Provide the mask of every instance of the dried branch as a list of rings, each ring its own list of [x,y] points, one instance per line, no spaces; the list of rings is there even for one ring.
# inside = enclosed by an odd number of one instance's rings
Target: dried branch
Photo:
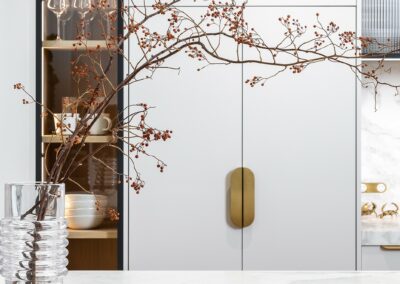
[[[167,165],[155,155],[149,153],[147,149],[153,142],[170,140],[172,134],[171,130],[160,130],[147,124],[146,119],[151,108],[144,104],[135,104],[127,107],[113,118],[114,126],[112,130],[113,142],[100,145],[95,151],[82,155],[90,129],[116,96],[126,87],[144,80],[150,80],[159,69],[167,69],[180,72],[180,66],[173,67],[166,62],[179,54],[183,54],[200,65],[197,70],[202,72],[215,65],[246,64],[256,64],[277,68],[268,75],[255,75],[245,81],[250,87],[263,86],[270,80],[284,72],[290,72],[295,75],[303,72],[311,65],[323,62],[330,62],[348,67],[365,86],[372,86],[377,96],[379,86],[387,86],[392,88],[398,93],[400,85],[383,81],[378,74],[384,71],[384,58],[400,51],[390,47],[390,42],[380,43],[375,39],[357,36],[354,31],[341,30],[335,22],[325,23],[317,12],[314,25],[304,25],[290,15],[280,17],[277,22],[277,32],[282,31],[282,38],[274,43],[262,38],[258,32],[248,24],[245,18],[246,3],[239,5],[233,0],[224,3],[211,0],[200,17],[195,17],[183,8],[177,6],[180,0],[155,1],[151,7],[147,7],[143,0],[143,8],[136,5],[136,1],[131,0],[131,6],[123,6],[114,14],[119,14],[123,20],[123,34],[107,36],[101,22],[99,27],[103,32],[106,49],[89,47],[86,37],[78,36],[75,47],[84,47],[85,52],[79,52],[71,62],[73,78],[78,90],[76,96],[84,109],[81,115],[81,119],[73,133],[64,139],[56,153],[55,161],[48,172],[48,181],[55,183],[69,180],[85,190],[71,178],[77,169],[91,159],[103,165],[120,178],[124,179],[138,193],[146,183],[141,179],[135,160],[142,156],[154,159],[158,169],[162,172]],[[105,148],[112,148],[124,155],[132,166],[136,176],[117,172],[96,155]],[[370,57],[374,54],[363,54],[362,50],[373,44],[382,54],[382,60],[376,67],[358,63],[358,59]],[[117,82],[113,81],[109,73],[119,56],[129,68],[123,79]],[[123,46],[128,40],[135,49],[135,56],[129,59],[123,50]],[[29,97],[22,103],[38,103],[19,83],[14,87],[23,91]],[[44,216],[42,211],[46,209],[45,198],[36,206],[39,220]],[[100,11],[108,6],[108,0],[100,0],[92,9]],[[126,153],[114,142],[120,142],[128,146],[130,153]],[[117,17],[109,17],[115,26],[111,30],[117,30]],[[233,54],[226,54],[227,46],[232,50]],[[54,116],[44,105],[40,104],[43,109]],[[102,98],[101,102],[97,103],[97,98]]]

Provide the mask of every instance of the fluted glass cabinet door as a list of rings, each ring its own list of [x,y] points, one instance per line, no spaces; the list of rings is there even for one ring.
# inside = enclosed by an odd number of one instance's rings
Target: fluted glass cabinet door
[[[356,266],[356,186],[357,182],[356,161],[356,77],[347,67],[332,63],[325,62],[309,66],[301,74],[283,73],[266,83],[265,87],[244,88],[243,150],[244,166],[253,170],[255,177],[255,222],[243,230],[243,269],[290,270],[354,270]],[[316,20],[316,13],[319,12],[321,21],[325,23],[335,21],[342,31],[356,31],[356,7],[261,7],[247,8],[246,15],[259,33],[271,43],[283,37],[284,30],[277,28],[277,18],[290,15],[311,29]],[[244,65],[244,79],[256,75],[264,75],[278,70],[252,65]],[[249,56],[251,51],[245,50],[245,56]]]
[[[241,230],[231,227],[227,212],[228,175],[234,169],[241,166],[241,66],[211,66],[200,72],[196,70],[201,65],[183,53],[166,61],[165,66],[180,67],[180,71],[160,68],[154,75],[153,80],[146,80],[131,86],[129,90],[130,103],[144,102],[156,108],[149,111],[147,119],[155,128],[173,130],[172,139],[165,143],[155,143],[148,149],[149,153],[156,155],[168,164],[163,174],[156,167],[156,161],[141,156],[137,161],[137,166],[147,184],[138,196],[131,189],[129,201],[129,268],[137,270],[147,269],[152,270],[207,270],[211,269],[228,270],[241,270]],[[154,31],[166,28],[167,19],[151,21],[150,27]],[[202,7],[183,8],[195,17],[199,17],[207,9]],[[139,54],[136,43],[130,42],[130,54],[133,59]],[[237,49],[226,48],[225,52],[233,52]]]

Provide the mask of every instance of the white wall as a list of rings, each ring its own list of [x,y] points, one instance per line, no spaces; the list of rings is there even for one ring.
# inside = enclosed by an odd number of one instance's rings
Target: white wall
[[[10,1],[2,0],[1,4],[6,5],[0,9],[0,124],[0,218],[3,214],[3,209],[4,183],[16,181],[34,181],[35,177],[35,105],[22,105],[22,95],[13,90],[13,84],[17,82],[23,83],[30,92],[35,96],[35,46],[36,42],[35,27],[35,0],[14,0]]]

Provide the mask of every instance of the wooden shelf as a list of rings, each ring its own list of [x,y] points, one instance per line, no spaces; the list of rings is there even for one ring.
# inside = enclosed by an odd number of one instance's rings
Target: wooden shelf
[[[68,229],[68,239],[117,239],[118,234],[116,228],[101,228],[97,229],[85,230],[80,230]]]
[[[87,46],[83,45],[85,44],[79,45],[79,41],[75,40],[45,40],[47,41],[43,41],[42,45],[44,49],[53,50],[85,50],[86,48],[95,49],[99,46],[101,50],[106,50],[108,49],[107,44],[105,40],[89,40],[85,41],[86,45]],[[113,47],[109,49],[115,49],[115,47]]]
[[[107,143],[114,142],[113,139],[114,139],[113,136],[109,135],[92,135],[94,136],[89,136],[86,138],[85,143]],[[70,136],[66,135],[62,136],[58,135],[43,135],[42,138],[42,142],[45,143],[61,143]]]

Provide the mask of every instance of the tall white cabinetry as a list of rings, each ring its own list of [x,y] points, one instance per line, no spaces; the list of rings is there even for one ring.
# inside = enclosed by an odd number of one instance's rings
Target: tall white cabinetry
[[[252,65],[214,66],[202,72],[196,72],[197,65],[182,54],[169,61],[169,66],[181,66],[180,74],[161,69],[152,79],[132,86],[129,91],[130,100],[157,106],[148,117],[156,127],[173,129],[173,140],[152,148],[153,152],[168,163],[166,173],[158,173],[153,163],[142,160],[139,165],[147,184],[141,194],[130,193],[127,209],[129,220],[126,234],[128,247],[127,264],[131,270],[205,270],[209,269],[228,270],[355,270],[357,265],[357,111],[357,83],[354,75],[349,69],[330,63],[320,63],[309,67],[301,74],[284,73],[269,81],[265,87],[251,88],[243,83],[248,77],[273,71],[263,67]],[[356,30],[356,5],[351,1],[249,1],[246,16],[250,25],[270,42],[282,36],[283,30],[276,19],[289,14],[308,25],[314,24],[317,11],[325,22],[336,21],[343,30]],[[252,225],[242,229],[236,228],[231,224],[229,214],[229,175],[237,167],[249,167],[255,174],[255,219]],[[206,9],[199,3],[185,8],[198,15]],[[131,56],[135,48],[131,42]]]

